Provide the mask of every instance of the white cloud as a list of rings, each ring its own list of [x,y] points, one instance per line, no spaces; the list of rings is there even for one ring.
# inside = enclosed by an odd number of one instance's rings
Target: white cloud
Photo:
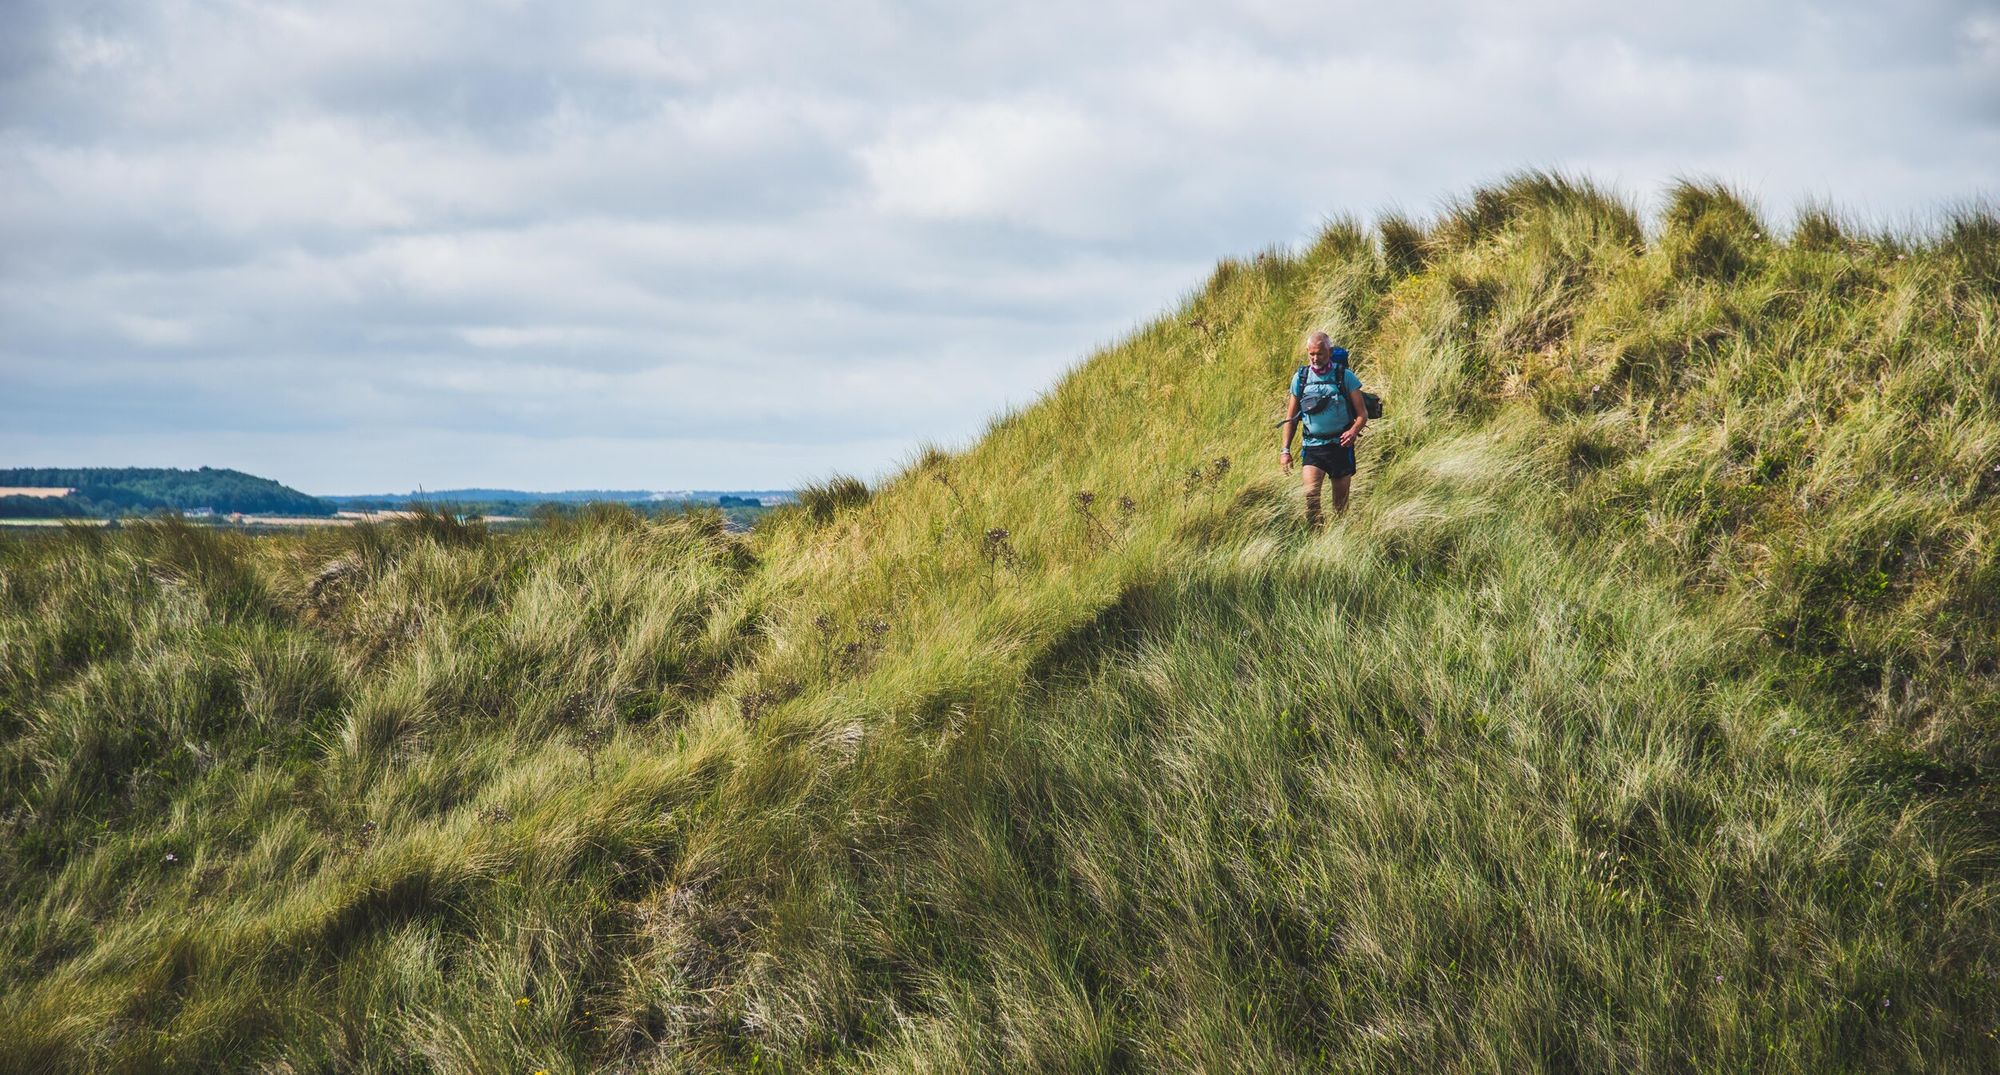
[[[887,212],[931,220],[989,220],[1038,226],[1069,233],[1090,231],[1087,208],[1126,178],[1118,132],[1089,120],[1075,108],[1050,98],[1012,102],[982,103],[932,112],[895,125],[880,140],[859,150],[873,189],[875,206]]]
[[[170,348],[185,347],[198,341],[197,327],[190,320],[125,314],[116,314],[112,320],[121,334],[132,343],[151,348]]]
[[[1976,13],[1967,17],[1960,26],[1960,35],[1974,63],[2000,66],[2000,15],[1989,11]]]

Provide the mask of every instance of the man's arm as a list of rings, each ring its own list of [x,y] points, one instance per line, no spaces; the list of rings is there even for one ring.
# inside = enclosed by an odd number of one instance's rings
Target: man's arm
[[[1281,455],[1283,470],[1289,471],[1292,461],[1291,444],[1295,429],[1298,423],[1299,401],[1297,396],[1289,396],[1286,415],[1282,423]]]
[[[1352,413],[1355,417],[1353,423],[1340,435],[1339,444],[1343,447],[1351,446],[1358,437],[1368,421],[1365,403],[1359,388],[1349,390],[1348,395]]]

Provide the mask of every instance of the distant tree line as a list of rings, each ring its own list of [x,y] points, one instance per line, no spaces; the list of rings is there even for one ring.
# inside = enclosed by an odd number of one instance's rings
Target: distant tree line
[[[59,497],[6,496],[0,498],[0,518],[77,518],[90,517],[92,513],[84,508],[73,496]]]
[[[429,507],[464,515],[525,517],[549,512],[575,514],[609,505],[624,508],[649,517],[673,516],[693,508],[713,507],[724,509],[725,513],[747,513],[752,516],[766,508],[762,498],[729,494],[681,499],[645,499],[621,500],[614,497],[582,498],[567,494],[545,495],[518,493],[507,497],[462,496],[439,494],[428,497],[382,496],[342,496],[331,498],[341,510],[364,511],[387,511]]]
[[[65,487],[74,490],[63,498],[0,496],[0,517],[31,518],[100,517],[141,514],[162,510],[188,511],[206,508],[219,512],[315,516],[332,515],[335,505],[268,479],[229,469],[203,468],[189,470],[170,468],[0,468],[0,487]]]
[[[653,501],[654,493],[644,490],[570,490],[550,492],[535,492],[513,489],[483,488],[459,488],[417,492],[329,496],[325,498],[344,508],[378,510],[414,504],[486,504],[595,503],[600,502],[633,503]]]

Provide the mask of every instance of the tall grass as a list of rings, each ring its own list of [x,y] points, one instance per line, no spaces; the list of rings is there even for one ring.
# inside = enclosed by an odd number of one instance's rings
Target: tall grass
[[[1929,238],[1861,237],[1828,212],[1783,243],[1723,187],[1683,184],[1650,242],[1629,204],[1581,179],[1533,173],[1473,194],[1432,222],[1332,223],[1309,249],[1225,263],[1185,305],[1085,364],[961,455],[928,450],[875,488],[835,478],[749,536],[713,518],[598,513],[502,535],[449,518],[252,541],[167,523],[0,548],[0,892],[0,1054],[24,1071],[1992,1070],[2000,1061],[1995,694],[2000,472],[2000,327],[1991,218],[1969,215]],[[1271,434],[1301,335],[1333,330],[1393,409],[1367,440],[1354,508],[1322,537],[1307,534]]]

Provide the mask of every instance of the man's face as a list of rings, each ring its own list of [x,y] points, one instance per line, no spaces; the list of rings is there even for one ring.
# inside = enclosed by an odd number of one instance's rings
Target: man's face
[[[1316,366],[1324,365],[1330,350],[1330,345],[1324,342],[1314,342],[1307,346],[1306,355],[1311,363]]]

